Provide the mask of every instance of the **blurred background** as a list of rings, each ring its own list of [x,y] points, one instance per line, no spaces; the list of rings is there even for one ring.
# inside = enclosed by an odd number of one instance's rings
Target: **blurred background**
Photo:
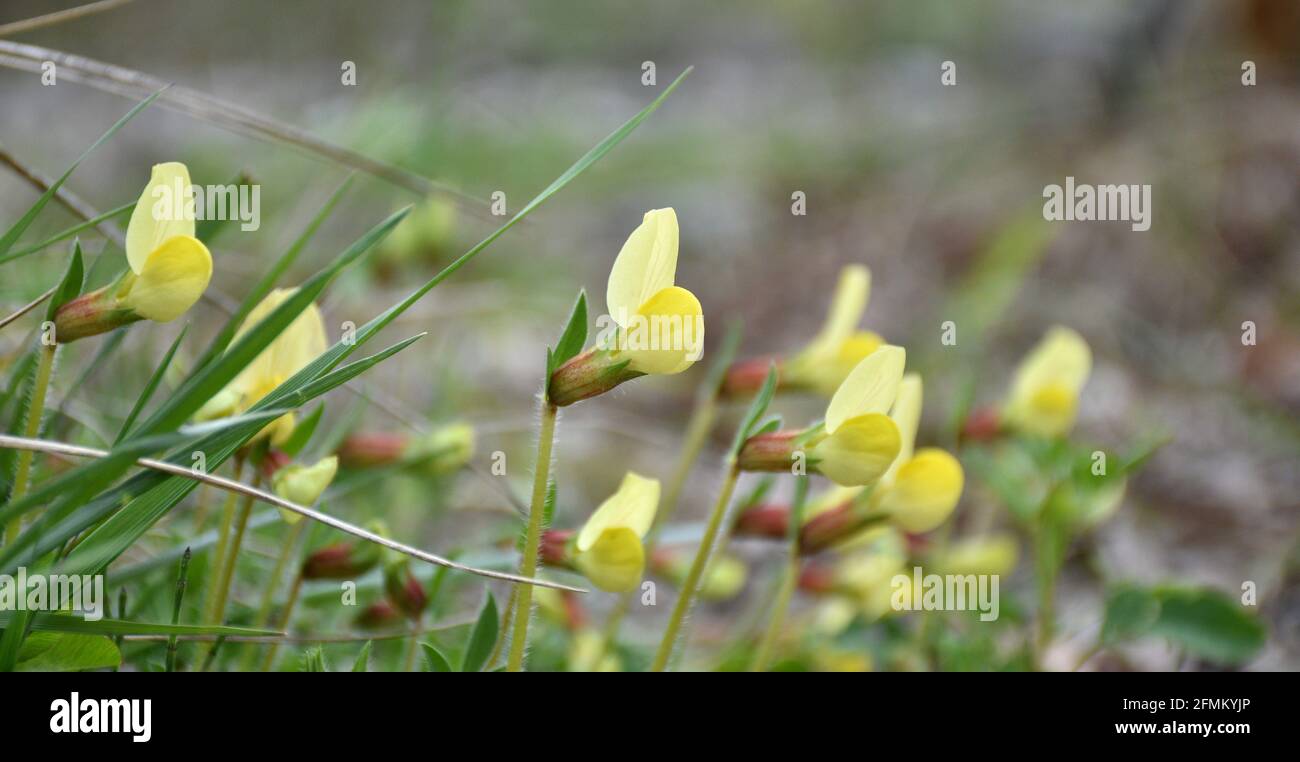
[[[512,214],[586,150],[656,96],[688,65],[695,72],[628,141],[387,329],[391,341],[425,330],[431,335],[326,404],[332,427],[398,431],[465,419],[478,429],[477,471],[438,481],[395,479],[342,496],[327,509],[357,520],[382,512],[398,537],[439,552],[508,546],[515,530],[500,482],[485,474],[495,450],[506,454],[509,490],[527,494],[545,343],[554,343],[577,290],[585,286],[599,315],[612,258],[647,209],[674,206],[682,226],[678,279],[704,303],[712,351],[732,318],[744,322],[743,356],[791,352],[816,332],[843,264],[868,264],[874,283],[864,325],[909,350],[909,368],[925,374],[927,395],[921,441],[944,445],[964,405],[997,402],[1019,357],[1053,324],[1071,325],[1092,344],[1096,366],[1081,403],[1078,437],[1100,447],[1171,438],[1133,481],[1117,514],[1075,548],[1088,561],[1067,566],[1059,598],[1064,666],[1096,637],[1105,579],[1206,585],[1238,598],[1244,581],[1255,581],[1270,637],[1247,669],[1300,669],[1300,298],[1300,6],[1291,0],[1048,2],[546,2],[138,1],[104,13],[6,38],[129,68],[218,97],[458,189],[422,207],[421,224],[342,277],[321,305],[332,337],[373,317],[498,226],[487,202],[499,190]],[[134,200],[155,162],[186,161],[197,184],[228,183],[242,172],[261,185],[261,229],[230,228],[214,244],[214,299],[235,303],[349,174],[340,164],[155,106],[142,114],[79,168],[67,187],[100,212]],[[667,478],[703,365],[680,377],[646,379],[565,411],[559,430],[557,526],[577,526],[630,470]],[[0,146],[32,169],[56,177],[133,102],[65,78],[47,88],[36,74],[0,67]],[[181,326],[141,330],[73,396],[63,399],[78,372],[62,371],[53,397],[90,443],[126,414],[148,371]],[[1079,182],[1151,184],[1152,229],[1138,234],[1125,222],[1042,222],[1042,190],[1072,174]],[[383,216],[418,196],[362,173],[285,283],[303,280]],[[720,457],[740,409],[729,410],[687,485],[677,517],[687,526],[703,517],[718,486]],[[0,301],[11,310],[40,294],[64,266],[61,246],[0,269]],[[696,640],[720,639],[762,594],[765,564],[780,548],[740,543],[756,590],[697,616]],[[1131,648],[1102,668],[1171,669],[1186,663],[1158,641]],[[0,219],[15,220],[38,195],[16,173],[0,170]],[[206,303],[191,313],[191,359],[221,324],[221,311]],[[665,612],[633,612],[630,642],[656,643]],[[72,4],[6,0],[0,25]],[[956,519],[958,525],[997,499],[972,478]],[[791,423],[818,418],[823,400],[781,399],[778,406]],[[25,239],[34,242],[79,220],[52,209]],[[174,545],[183,527],[164,527],[128,563]],[[94,342],[79,342],[62,357],[63,368],[88,369]],[[0,336],[5,354],[26,340],[16,325]],[[957,346],[939,343],[944,320],[957,323]],[[956,63],[956,86],[940,84],[942,62]],[[342,62],[355,62],[356,86],[341,85]],[[1241,84],[1245,60],[1255,62],[1257,85]],[[1243,322],[1257,326],[1257,344],[1242,346]],[[791,214],[793,193],[806,194],[807,214]],[[102,236],[85,234],[88,253],[104,248]],[[656,84],[643,85],[644,62],[654,62]],[[465,609],[481,586],[464,585]]]

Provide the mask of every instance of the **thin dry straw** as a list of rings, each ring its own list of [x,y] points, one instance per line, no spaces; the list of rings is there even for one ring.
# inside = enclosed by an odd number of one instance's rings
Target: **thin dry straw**
[[[298,128],[277,121],[240,106],[183,86],[172,85],[159,97],[158,104],[241,134],[263,139],[282,142],[372,175],[423,196],[438,193],[454,197],[473,209],[486,212],[486,202],[442,183],[328,142]],[[0,39],[0,65],[38,74],[44,62],[55,62],[61,76],[105,91],[133,98],[153,93],[169,85],[167,81],[138,71],[52,49]]]
[[[89,15],[114,9],[132,2],[132,0],[102,0],[95,2],[18,21],[0,25],[0,37],[23,33],[77,19]]]
[[[189,467],[147,458],[140,458],[135,461],[140,466],[208,483],[220,488],[255,498],[267,503],[296,513],[357,537],[427,562],[457,570],[501,580],[581,593],[587,590],[554,582],[468,566],[384,537],[341,520],[236,481],[212,474],[196,473]],[[0,447],[91,458],[104,458],[111,454],[107,451],[65,443],[0,434]]]

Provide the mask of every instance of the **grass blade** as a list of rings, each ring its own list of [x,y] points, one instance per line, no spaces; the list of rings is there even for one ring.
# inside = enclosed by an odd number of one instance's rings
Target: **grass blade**
[[[45,191],[37,201],[4,236],[0,237],[0,260],[7,255],[18,238],[22,235],[80,164],[97,148],[115,134],[139,113],[153,103],[162,93],[160,89],[144,99],[122,117],[104,133],[74,161],[72,165]]]

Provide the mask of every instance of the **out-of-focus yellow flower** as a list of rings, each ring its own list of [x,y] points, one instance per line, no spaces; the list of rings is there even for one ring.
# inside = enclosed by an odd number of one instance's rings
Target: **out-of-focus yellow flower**
[[[881,337],[873,332],[856,330],[868,303],[871,279],[869,269],[861,265],[850,265],[842,269],[825,324],[815,338],[802,350],[780,367],[781,385],[786,388],[808,389],[830,397],[859,363],[883,344]]]
[[[932,564],[937,573],[960,575],[1006,575],[1014,570],[1018,557],[1018,543],[1012,535],[996,534],[987,536],[969,538],[955,543],[937,557]]]
[[[659,481],[629,472],[616,492],[595,511],[576,536],[573,547],[573,565],[597,587],[610,592],[625,592],[633,589],[642,578],[645,565],[645,551],[641,541],[652,525],[661,493]]]
[[[171,321],[188,311],[204,292],[212,276],[212,258],[206,246],[195,237],[194,200],[188,171],[184,164],[174,162],[154,165],[150,181],[137,202],[128,226],[125,245],[129,268],[109,285],[71,300],[56,312],[55,335],[61,343],[101,333],[141,319],[163,322]]]
[[[919,375],[909,374],[901,383],[891,416],[902,433],[898,456],[871,494],[871,509],[887,512],[895,524],[910,532],[924,532],[933,529],[947,519],[960,499],[964,483],[964,475],[960,463],[950,454],[938,448],[926,448],[913,452],[922,403],[922,382]]]
[[[882,549],[869,552],[856,553],[845,557],[836,565],[836,586],[858,603],[862,614],[869,622],[879,619],[891,611],[891,580],[904,570],[905,554]]]
[[[473,427],[464,423],[452,423],[434,429],[424,436],[412,441],[403,455],[403,460],[420,467],[432,474],[441,474],[457,470],[467,464],[473,456],[475,445],[475,433]]]
[[[703,340],[703,322],[702,307],[693,293],[675,285],[679,232],[675,211],[671,208],[647,211],[641,225],[629,236],[614,263],[607,284],[607,307],[610,316],[620,328],[618,358],[630,360],[629,370],[645,374],[674,374],[685,370],[698,359]]]
[[[280,497],[298,504],[310,507],[315,503],[332,482],[338,470],[338,457],[328,456],[309,466],[298,464],[290,464],[279,469],[272,475],[272,490]],[[300,514],[281,508],[280,512],[285,521],[291,524],[295,523],[303,518]]]
[[[884,474],[898,455],[900,446],[900,434],[897,424],[886,415],[897,394],[905,363],[905,351],[900,347],[885,344],[859,362],[833,395],[827,408],[824,424],[825,436],[810,447],[809,456],[819,472],[842,486],[862,486],[874,482]]]
[[[324,352],[326,348],[326,337],[323,321],[316,305],[311,304],[220,392],[205,404],[195,416],[200,421],[236,415],[245,411]],[[268,316],[281,304],[293,295],[296,289],[275,289],[266,296],[249,314],[236,333],[233,341],[237,341],[248,331]],[[282,444],[293,431],[295,420],[294,414],[285,414],[262,430],[256,437],[270,436],[272,444]]]
[[[845,673],[868,672],[872,670],[872,660],[870,654],[864,651],[856,651],[832,647],[823,647],[816,650],[813,657],[816,669],[821,672],[836,672]]]
[[[1054,326],[1022,361],[1015,373],[1010,392],[1002,407],[1002,423],[1010,428],[1041,437],[1059,437],[1068,433],[1076,420],[1079,395],[1090,373],[1092,361],[1091,351],[1087,343],[1077,332],[1062,326]]]
[[[710,601],[724,601],[735,597],[744,587],[747,580],[748,568],[744,562],[734,556],[726,554],[719,554],[711,560],[702,577],[698,594],[700,598]]]
[[[456,208],[451,201],[441,195],[434,195],[417,204],[402,223],[380,244],[373,259],[379,264],[401,264],[440,253],[449,247],[456,228]]]
[[[608,652],[603,634],[595,629],[584,628],[575,632],[571,641],[568,655],[567,668],[569,672],[621,672],[621,662],[616,654]]]

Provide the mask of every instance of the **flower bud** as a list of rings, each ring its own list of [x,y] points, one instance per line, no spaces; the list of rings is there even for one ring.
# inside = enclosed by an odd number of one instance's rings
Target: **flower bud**
[[[743,511],[737,520],[734,529],[734,535],[780,539],[787,536],[789,522],[789,509],[787,505],[771,504],[754,505]]]
[[[401,559],[384,564],[384,587],[388,600],[401,612],[411,619],[418,619],[429,603],[429,599],[422,583],[411,573],[409,560],[404,555]]]
[[[559,408],[602,394],[627,381],[645,375],[631,369],[631,363],[626,359],[617,358],[614,352],[598,348],[592,348],[574,357],[556,369],[549,380],[546,400]]]
[[[304,562],[301,573],[304,579],[321,579],[344,580],[354,579],[378,565],[382,557],[382,546],[376,543],[362,540],[355,541],[343,541],[326,546],[310,554]],[[372,530],[377,534],[384,533],[372,526]]]
[[[732,555],[720,554],[711,560],[703,573],[697,593],[703,600],[714,601],[728,600],[739,594],[747,581],[748,569],[744,562]],[[668,549],[656,549],[652,556],[651,565],[656,573],[667,578],[675,585],[680,587],[688,576],[691,560],[688,556]]]
[[[470,425],[461,423],[439,426],[427,434],[409,443],[403,455],[403,461],[415,465],[430,474],[450,473],[466,465],[472,458],[475,446],[475,432]]]
[[[762,388],[772,364],[777,363],[779,389],[781,384],[781,366],[778,358],[767,356],[738,361],[729,367],[724,377],[720,393],[725,397],[742,397],[755,394]]]
[[[405,434],[382,432],[376,433],[357,433],[347,436],[337,449],[336,454],[342,467],[348,469],[362,469],[395,464],[400,462],[403,453],[409,444],[410,438]]]
[[[386,599],[382,599],[364,608],[355,620],[355,624],[359,628],[365,630],[379,630],[399,622],[402,618],[401,612],[390,602]]]
[[[966,418],[961,429],[961,439],[972,441],[987,441],[995,438],[1000,434],[1001,424],[999,414],[996,409],[988,407],[974,409]]]
[[[310,466],[291,464],[277,470],[272,477],[272,485],[274,493],[284,499],[308,507],[314,505],[334,478],[337,471],[337,457],[329,456]],[[294,523],[302,518],[301,514],[281,509],[282,517],[289,523]]]

